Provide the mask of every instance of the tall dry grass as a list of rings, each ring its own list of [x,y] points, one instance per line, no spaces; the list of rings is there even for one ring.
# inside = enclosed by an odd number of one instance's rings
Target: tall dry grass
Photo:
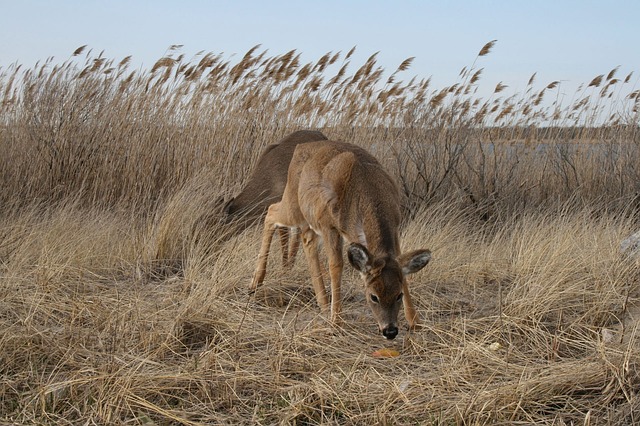
[[[558,81],[539,84],[532,76],[524,92],[506,96],[510,89],[499,83],[489,100],[476,96],[485,71],[480,66],[495,44],[491,41],[450,87],[432,88],[428,79],[403,80],[412,58],[387,75],[374,55],[351,71],[352,52],[328,53],[314,63],[301,63],[297,51],[271,57],[257,46],[234,63],[222,55],[205,53],[187,60],[175,46],[149,70],[130,70],[130,59],[110,60],[81,47],[62,65],[49,60],[28,70],[18,65],[0,70],[0,180],[0,423],[17,424],[628,424],[638,423],[639,305],[637,262],[619,252],[619,242],[637,228],[639,174],[638,92],[633,75],[619,76],[619,68],[597,76],[563,104]],[[377,335],[352,271],[345,271],[345,327],[332,330],[316,306],[304,260],[287,273],[273,263],[263,290],[253,299],[246,292],[254,264],[260,230],[253,227],[238,235],[217,218],[220,201],[240,189],[263,147],[300,128],[318,128],[329,136],[360,144],[373,152],[397,178],[404,197],[403,247],[430,247],[434,261],[410,281],[424,328],[388,344]],[[369,354],[386,344],[401,351],[398,358],[376,359]]]
[[[373,55],[353,73],[349,72],[352,53],[328,53],[314,63],[302,64],[296,51],[270,57],[257,46],[234,64],[220,54],[201,54],[187,61],[175,47],[149,70],[129,70],[129,57],[116,63],[81,47],[62,65],[49,60],[28,70],[19,65],[0,70],[2,138],[0,172],[6,188],[0,201],[60,200],[70,195],[81,197],[88,205],[123,206],[149,214],[191,180],[210,172],[221,194],[238,190],[264,145],[298,128],[321,128],[332,137],[355,141],[373,150],[400,179],[410,212],[425,202],[460,196],[479,206],[496,203],[502,209],[518,201],[533,206],[551,199],[569,200],[577,191],[589,201],[616,194],[627,199],[635,193],[639,178],[634,162],[638,155],[638,91],[633,73],[617,79],[618,67],[579,89],[570,102],[561,103],[561,84],[555,81],[537,88],[534,75],[523,92],[506,96],[507,86],[499,85],[489,100],[475,96],[484,69],[477,67],[492,46],[490,42],[469,68],[463,69],[456,83],[442,89],[432,88],[429,79],[399,80],[411,64],[410,57],[387,77]]]

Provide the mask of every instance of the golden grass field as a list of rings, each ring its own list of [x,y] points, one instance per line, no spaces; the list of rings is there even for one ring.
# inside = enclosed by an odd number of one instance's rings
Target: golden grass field
[[[640,134],[634,74],[619,77],[617,67],[585,84],[567,104],[557,101],[558,82],[529,81],[524,92],[509,96],[499,84],[490,100],[477,99],[473,93],[482,81],[482,63],[494,44],[489,42],[449,88],[432,88],[428,79],[404,81],[411,58],[390,75],[377,65],[375,55],[352,72],[349,53],[329,53],[313,63],[301,64],[297,52],[270,57],[256,47],[235,63],[221,55],[205,54],[186,60],[175,47],[149,71],[129,70],[129,59],[110,60],[81,47],[62,65],[46,62],[28,70],[18,65],[0,70],[0,398],[0,424],[117,424],[150,425],[252,424],[617,425],[640,424],[640,297],[638,259],[620,250],[620,242],[639,229],[640,206]],[[355,271],[345,266],[343,327],[333,328],[318,309],[302,254],[291,271],[284,271],[272,255],[265,285],[252,297],[247,293],[260,243],[259,224],[239,233],[221,219],[220,205],[244,186],[263,148],[297,129],[319,129],[330,138],[357,143],[376,155],[398,182],[403,200],[402,247],[431,249],[433,258],[428,267],[408,279],[423,325],[410,334],[401,313],[401,333],[394,341],[383,341],[368,310]],[[376,358],[371,354],[382,347],[398,350],[398,357]]]

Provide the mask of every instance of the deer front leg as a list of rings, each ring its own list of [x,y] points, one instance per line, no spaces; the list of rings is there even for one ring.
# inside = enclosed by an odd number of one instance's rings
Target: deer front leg
[[[406,278],[403,281],[403,305],[405,314],[408,324],[410,330],[414,330],[419,324],[419,317],[417,312],[414,306],[410,295],[409,288]]]
[[[324,242],[328,256],[330,283],[331,281],[331,320],[334,325],[339,325],[340,321],[341,307],[341,280],[343,269],[342,238],[337,230],[333,229],[324,233]]]
[[[250,293],[254,293],[259,286],[263,283],[266,273],[266,267],[271,244],[276,225],[276,219],[279,211],[280,203],[270,205],[266,216],[265,216],[262,240],[260,251],[257,261],[257,263],[250,289]]]
[[[305,230],[301,231],[302,235],[303,248],[306,256],[312,281],[318,304],[323,312],[328,311],[328,303],[326,291],[322,277],[321,267],[318,255],[318,245],[317,236],[314,231],[309,228]]]

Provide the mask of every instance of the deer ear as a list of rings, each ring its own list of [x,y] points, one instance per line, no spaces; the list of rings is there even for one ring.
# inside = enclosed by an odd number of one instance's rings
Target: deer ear
[[[355,269],[364,274],[371,270],[371,265],[370,261],[371,257],[367,249],[362,245],[358,243],[352,243],[348,248],[347,253],[349,262]]]
[[[398,258],[398,262],[402,268],[402,271],[405,275],[414,273],[420,270],[426,266],[431,259],[431,252],[428,250],[415,250],[415,251],[404,253]]]

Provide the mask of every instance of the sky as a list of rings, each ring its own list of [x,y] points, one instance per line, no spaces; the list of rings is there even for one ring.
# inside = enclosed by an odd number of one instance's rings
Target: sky
[[[252,47],[259,43],[272,57],[296,48],[303,62],[314,62],[327,52],[347,52],[356,45],[353,65],[362,65],[371,54],[378,52],[378,63],[390,73],[407,57],[416,57],[411,68],[402,75],[402,79],[431,77],[435,87],[441,88],[456,82],[461,69],[472,64],[482,46],[493,39],[498,41],[488,56],[479,59],[475,67],[484,68],[482,85],[491,89],[500,81],[513,93],[523,90],[533,72],[542,86],[558,79],[567,90],[620,66],[619,77],[634,71],[633,85],[638,86],[640,72],[640,0],[601,1],[583,0],[486,0],[482,1],[354,0],[261,0],[236,1],[204,0],[169,1],[165,0],[0,0],[0,67],[5,68],[14,63],[29,67],[52,56],[57,63],[67,60],[75,49],[86,44],[96,55],[104,50],[104,56],[118,61],[131,54],[134,67],[151,67],[174,43],[183,45],[182,51],[189,59],[199,51],[222,53],[238,60]]]

